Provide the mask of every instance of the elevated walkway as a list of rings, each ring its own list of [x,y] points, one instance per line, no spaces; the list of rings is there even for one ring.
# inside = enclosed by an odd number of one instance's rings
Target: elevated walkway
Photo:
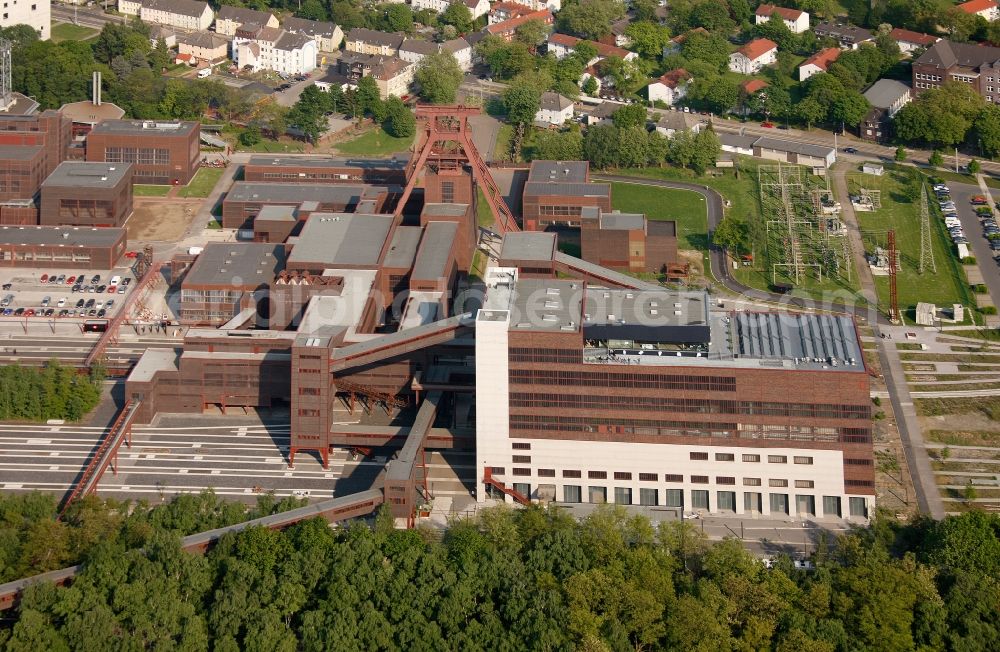
[[[388,464],[385,479],[385,488],[386,500],[389,504],[395,517],[408,519],[411,523],[415,512],[415,498],[417,487],[417,468],[423,468],[423,494],[427,496],[426,477],[426,464],[423,458],[429,432],[437,415],[438,407],[443,395],[441,391],[433,391],[428,393],[420,407],[401,450],[396,457]]]
[[[661,286],[641,280],[635,278],[560,252],[556,252],[553,258],[553,267],[556,271],[581,276],[586,280],[628,289],[645,290],[663,290]]]
[[[330,445],[335,446],[375,448],[386,447],[400,447],[404,445],[411,431],[410,426],[383,426],[354,424],[334,425],[330,434]],[[425,447],[431,449],[473,448],[475,439],[475,431],[471,428],[430,428],[425,438]]]
[[[471,331],[475,321],[471,313],[464,313],[446,319],[378,337],[369,341],[353,344],[337,349],[333,354],[330,370],[335,373],[362,366],[420,350],[427,347],[450,342]]]

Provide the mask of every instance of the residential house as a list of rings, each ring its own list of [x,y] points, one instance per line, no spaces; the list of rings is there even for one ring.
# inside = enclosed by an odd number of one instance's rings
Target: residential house
[[[139,16],[142,4],[142,0],[118,0],[117,7],[118,12],[124,15],[133,16]]]
[[[908,55],[918,50],[926,49],[936,43],[940,38],[926,34],[900,28],[893,28],[889,33],[890,38],[897,43],[902,53]]]
[[[345,51],[337,61],[337,72],[345,80],[348,85],[355,86],[362,77],[370,76],[374,78],[379,89],[381,99],[387,99],[391,94],[401,98],[409,93],[409,87],[413,80],[415,65],[396,56],[375,55]],[[341,83],[341,78],[328,80],[330,84]]]
[[[212,33],[200,31],[183,34],[177,39],[178,57],[188,56],[195,60],[191,63],[205,62],[212,64],[218,63],[226,59],[229,53],[229,41],[222,37]]]
[[[740,87],[744,95],[748,97],[760,91],[769,86],[769,85],[766,81],[758,79],[751,79],[743,82]]]
[[[966,13],[980,16],[989,22],[1000,19],[1000,4],[995,0],[971,0],[962,4],[958,5],[958,9]]]
[[[479,18],[488,14],[490,10],[490,4],[488,0],[463,0],[465,4],[470,11],[473,20],[477,20]]]
[[[912,90],[910,86],[896,80],[886,79],[880,79],[864,92],[864,96],[872,107],[869,112],[858,127],[859,136],[864,139],[879,142],[886,142],[891,137],[891,120],[900,109],[912,100]]]
[[[351,29],[346,38],[345,50],[370,55],[396,56],[404,39],[404,35],[397,33],[388,33],[359,27]]]
[[[554,92],[548,91],[543,93],[541,97],[540,108],[535,116],[535,122],[550,125],[558,126],[573,118],[574,112],[574,104],[572,100]]]
[[[531,8],[511,0],[505,0],[492,6],[488,13],[487,25],[494,25],[534,12]]]
[[[510,0],[516,3],[526,6],[534,11],[548,9],[553,12],[557,12],[561,10],[561,0]]]
[[[162,40],[167,48],[172,48],[177,46],[177,35],[174,30],[166,26],[155,25],[150,27],[150,39],[151,45],[155,48],[160,41]]]
[[[195,0],[141,0],[137,14],[142,21],[151,24],[166,25],[188,30],[207,30],[214,20],[214,14],[208,3]],[[133,6],[129,6],[127,10],[132,11]]]
[[[622,48],[626,48],[630,46],[633,41],[625,34],[632,21],[627,17],[612,23],[610,33],[599,40],[602,43],[615,46]]]
[[[811,56],[799,65],[798,72],[800,81],[804,81],[815,74],[828,71],[829,66],[838,59],[842,50],[835,47],[823,49]]]
[[[609,101],[603,101],[586,114],[586,123],[587,127],[602,124],[607,124],[611,122],[614,112],[625,105]]]
[[[345,36],[340,26],[330,22],[316,21],[294,17],[289,17],[284,20],[282,27],[286,31],[307,36],[314,40],[318,49],[323,52],[337,52]]]
[[[308,73],[316,68],[317,56],[317,47],[315,41],[308,36],[285,31],[279,28],[265,27],[255,24],[246,24],[237,29],[232,44],[234,63],[241,68],[248,67],[254,71],[269,70],[289,75],[298,75]]]
[[[439,45],[431,41],[420,39],[412,39],[406,38],[400,46],[398,53],[399,58],[410,63],[416,64],[420,62],[425,56],[439,52]]]
[[[562,33],[553,32],[549,34],[547,41],[547,51],[559,60],[573,53],[576,46],[582,39]],[[591,41],[597,52],[597,56],[587,63],[588,66],[593,65],[602,59],[610,57],[617,57],[629,62],[638,58],[638,54],[613,45]]]
[[[669,138],[673,138],[674,135],[679,132],[689,131],[698,134],[706,125],[697,114],[687,113],[680,111],[669,111],[663,113],[657,122],[655,128],[657,132]]]
[[[777,6],[769,4],[762,4],[757,9],[755,15],[755,24],[759,25],[768,22],[772,16],[778,16],[789,30],[796,34],[800,34],[809,29],[809,14],[804,11]]]
[[[441,44],[441,49],[452,54],[455,58],[460,68],[464,71],[468,72],[472,67],[473,48],[465,38],[457,38],[446,41]]]
[[[816,24],[813,29],[816,36],[822,38],[831,38],[839,42],[842,49],[857,49],[860,43],[874,40],[874,34],[866,29],[849,25],[826,22]]]
[[[647,87],[647,97],[650,102],[660,101],[671,107],[686,95],[691,81],[691,75],[685,70],[681,68],[669,71],[651,83]]]
[[[699,33],[707,36],[711,34],[704,28],[702,27],[698,27],[672,38],[663,48],[663,56],[665,57],[677,52],[680,51],[682,45],[691,34]]]
[[[451,0],[410,0],[411,7],[414,12],[426,9],[441,13],[451,4]]]
[[[911,67],[912,71],[913,93],[918,96],[923,90],[940,87],[944,83],[951,80],[969,84],[988,102],[1000,104],[1000,48],[968,43],[958,43],[943,39],[930,47],[914,60]]]
[[[216,15],[215,22],[215,33],[231,37],[235,35],[237,28],[245,24],[256,24],[263,27],[278,28],[280,23],[274,13],[246,8],[227,5],[222,5]]]
[[[554,19],[552,12],[546,9],[521,15],[506,21],[487,26],[485,30],[487,34],[494,35],[508,42],[513,40],[518,27],[532,20],[539,20],[548,25],[552,25]]]
[[[759,38],[751,41],[730,56],[729,69],[734,72],[749,75],[756,74],[765,66],[773,64],[777,61],[777,44],[768,39]]]

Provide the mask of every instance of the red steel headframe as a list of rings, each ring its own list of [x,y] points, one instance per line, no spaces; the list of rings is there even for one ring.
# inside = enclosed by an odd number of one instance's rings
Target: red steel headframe
[[[416,183],[419,172],[423,170],[429,159],[435,156],[435,147],[447,143],[455,144],[472,169],[475,181],[481,189],[496,219],[499,234],[504,234],[511,231],[521,231],[517,221],[492,177],[488,167],[471,140],[468,129],[468,117],[482,113],[480,108],[461,105],[438,106],[430,105],[417,105],[415,109],[416,118],[424,123],[423,143],[419,145],[419,152],[411,157],[407,170],[407,183],[395,211],[396,218],[400,217]],[[448,158],[461,158],[452,153]]]

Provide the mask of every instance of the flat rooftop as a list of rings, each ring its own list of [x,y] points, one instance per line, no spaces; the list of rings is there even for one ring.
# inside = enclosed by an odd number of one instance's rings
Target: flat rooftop
[[[528,179],[529,182],[552,182],[585,183],[589,177],[589,161],[566,161],[536,160],[531,163]]]
[[[377,270],[339,269],[324,270],[324,275],[338,276],[344,279],[343,291],[338,295],[319,295],[311,298],[298,328],[298,333],[303,334],[322,332],[324,328],[335,327],[342,330],[346,336],[352,335],[357,324],[361,318],[377,274]]]
[[[261,243],[209,243],[199,255],[185,276],[181,286],[222,286],[234,289],[254,289],[270,284],[278,272],[284,268],[286,260],[285,247],[279,244]]]
[[[161,370],[177,370],[177,362],[180,354],[174,349],[151,348],[146,349],[128,376],[129,382],[148,382],[152,381],[156,373]]]
[[[345,213],[313,213],[305,224],[288,259],[288,267],[366,267],[375,268],[379,265],[381,253],[394,221],[392,215]]]
[[[508,232],[504,237],[500,256],[500,260],[551,262],[556,248],[556,233],[536,232],[520,231],[522,232]]]
[[[297,207],[289,205],[266,205],[260,209],[255,220],[258,221],[297,221]]]
[[[387,159],[371,159],[336,157],[288,157],[259,155],[251,157],[247,165],[256,166],[327,168],[355,167],[365,169],[378,169],[405,170],[409,160],[409,155],[400,155]]]
[[[32,159],[41,154],[44,148],[41,146],[0,145],[0,160],[8,160],[27,161]]]
[[[426,280],[437,281],[445,276],[451,253],[458,230],[458,223],[450,221],[430,222],[426,225],[411,275],[411,280]]]
[[[171,136],[188,135],[193,131],[200,131],[200,123],[192,121],[164,121],[142,120],[103,120],[94,126],[91,132],[93,134],[148,136]]]
[[[363,197],[374,197],[381,193],[388,192],[388,188],[381,186],[374,186],[366,184],[344,185],[322,183],[310,184],[297,184],[262,182],[248,182],[240,181],[233,184],[224,201],[229,202],[282,202],[298,204],[311,201],[319,203],[324,202],[335,202],[345,205],[357,204]]]
[[[0,245],[21,245],[63,247],[111,247],[124,237],[125,229],[116,227],[76,227],[54,226],[0,226]]]
[[[530,180],[525,183],[523,195],[530,196],[548,195],[582,197],[604,197],[611,195],[611,184],[603,183],[565,182],[561,181],[555,182],[539,182]]]
[[[420,226],[400,226],[395,229],[391,243],[383,261],[383,266],[387,268],[405,269],[409,270],[413,265],[423,230]]]
[[[584,285],[582,281],[553,279],[519,279],[513,289],[510,306],[510,331],[552,331],[575,332],[580,331],[581,307]]]
[[[42,188],[51,187],[108,188],[113,188],[129,175],[132,165],[128,163],[115,163],[72,161],[66,161],[59,164],[57,168],[43,181]]]
[[[628,213],[613,212],[609,213],[602,213],[600,217],[600,228],[608,230],[641,230],[645,228],[646,224],[646,218],[644,214],[638,213]]]
[[[460,217],[464,215],[468,212],[469,205],[462,203],[428,203],[423,206],[422,215],[433,217]]]

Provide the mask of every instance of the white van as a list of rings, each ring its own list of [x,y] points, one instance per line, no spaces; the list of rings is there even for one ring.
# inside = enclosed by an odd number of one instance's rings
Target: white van
[[[199,70],[197,74],[197,78],[206,78],[212,74],[212,68],[204,68]]]
[[[121,276],[115,275],[110,279],[109,284],[111,286],[116,286],[120,284],[121,280]]]

